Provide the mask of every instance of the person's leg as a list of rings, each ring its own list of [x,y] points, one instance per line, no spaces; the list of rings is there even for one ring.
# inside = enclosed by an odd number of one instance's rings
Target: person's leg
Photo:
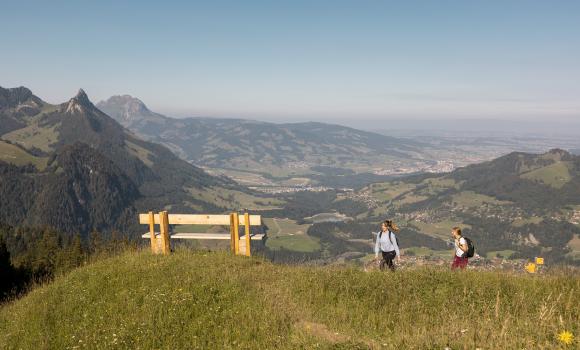
[[[452,263],[451,268],[453,270],[458,269],[456,268],[460,267],[460,263],[459,260],[460,258],[455,255]]]
[[[395,270],[395,266],[393,261],[396,256],[396,253],[394,252],[389,252],[387,255],[387,264],[390,270],[393,271]]]
[[[385,252],[381,252],[382,256],[382,260],[380,264],[380,270],[384,270],[385,266],[387,266],[388,263],[386,262],[388,261],[387,256],[388,254]]]

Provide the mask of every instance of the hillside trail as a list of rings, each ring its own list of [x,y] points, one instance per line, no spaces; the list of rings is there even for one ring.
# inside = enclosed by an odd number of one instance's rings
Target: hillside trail
[[[263,296],[263,300],[267,307],[274,310],[282,310],[288,315],[292,322],[294,331],[291,336],[300,343],[300,339],[309,338],[318,339],[323,342],[332,345],[346,344],[351,345],[363,345],[370,349],[379,349],[384,348],[377,342],[371,339],[356,337],[331,329],[328,325],[316,321],[314,313],[301,305],[293,298],[289,290],[280,279],[267,273],[267,267],[262,265],[260,268],[264,270],[256,274],[259,278],[252,281],[248,281],[248,286],[257,291],[255,292]],[[292,273],[291,269],[297,267],[286,267],[285,273]]]

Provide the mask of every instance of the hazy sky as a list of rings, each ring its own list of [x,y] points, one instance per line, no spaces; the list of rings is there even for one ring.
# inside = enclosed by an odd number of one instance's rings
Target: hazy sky
[[[143,1],[0,1],[0,86],[9,87],[24,85],[49,102],[64,102],[82,86],[94,102],[116,94],[130,94],[140,98],[153,110],[173,116],[231,116],[278,121],[306,119],[324,121],[354,119],[369,120],[450,118],[565,120],[580,119],[580,1],[490,1],[376,1],[296,1],[166,1],[150,4]]]

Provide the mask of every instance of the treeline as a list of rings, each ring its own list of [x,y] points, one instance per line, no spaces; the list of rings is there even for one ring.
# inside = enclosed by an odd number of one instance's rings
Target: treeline
[[[305,191],[303,192],[298,192],[290,196],[284,197],[287,202],[283,209],[266,210],[261,212],[264,217],[270,217],[287,218],[295,220],[299,223],[304,223],[304,218],[328,211],[336,197],[336,192],[332,191],[316,192]]]
[[[535,155],[520,153],[513,153],[489,162],[469,166],[457,170],[449,176],[458,182],[464,182],[460,190],[467,190],[491,196],[501,200],[505,200],[515,202],[521,207],[528,210],[538,210],[542,209],[550,211],[558,210],[564,206],[580,204],[580,157],[574,156],[559,150],[553,150],[549,153],[555,154],[560,153],[561,159],[570,163],[568,168],[571,178],[560,188],[555,188],[541,182],[523,178],[519,175],[527,169],[535,169],[553,164],[553,160]]]
[[[103,234],[93,231],[88,237],[83,239],[80,235],[72,235],[61,232],[49,227],[14,227],[4,224],[0,224],[0,301],[16,296],[24,292],[33,284],[50,280],[59,274],[64,273],[96,259],[117,254],[128,249],[137,249],[138,242],[130,240],[126,237],[114,232],[110,234]]]

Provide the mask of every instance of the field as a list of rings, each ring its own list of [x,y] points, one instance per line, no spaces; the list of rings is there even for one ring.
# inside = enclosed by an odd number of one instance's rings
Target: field
[[[548,274],[531,276],[492,272],[467,271],[456,273],[443,269],[412,269],[394,273],[366,272],[351,268],[274,265],[258,258],[234,257],[227,254],[180,250],[170,256],[154,256],[147,253],[128,253],[82,267],[34,290],[22,298],[0,308],[0,348],[7,349],[298,349],[499,349],[577,349],[580,326],[580,280],[578,276],[555,271]],[[558,341],[558,333],[568,330],[577,337],[568,347]]]
[[[528,224],[540,224],[544,219],[540,217],[533,216],[531,217],[525,218],[521,218],[517,219],[512,222],[512,226],[517,227],[521,227]]]
[[[472,191],[463,191],[453,196],[452,201],[457,205],[469,208],[472,207],[479,207],[485,204],[496,205],[506,205],[510,203],[506,201],[500,201],[492,197],[481,194],[476,193]]]
[[[449,220],[433,223],[426,223],[414,221],[407,224],[414,226],[418,228],[419,232],[438,238],[445,240],[451,240],[451,232],[452,228],[457,226],[463,229],[471,227],[465,224],[456,222]]]
[[[408,184],[400,182],[390,182],[386,183],[379,183],[371,185],[371,190],[372,196],[380,202],[384,202],[392,200],[406,192],[407,192],[417,187],[413,184]]]
[[[127,150],[132,154],[138,158],[146,165],[152,168],[153,164],[153,163],[150,158],[151,154],[151,152],[150,152],[144,148],[134,143],[129,141],[125,141],[126,147]]]
[[[404,197],[403,197],[396,202],[401,205],[404,204],[409,204],[416,203],[422,201],[423,201],[429,198],[428,196],[413,194],[415,193],[411,193],[404,195]]]
[[[569,168],[572,165],[568,162],[557,162],[553,164],[536,170],[535,170],[519,175],[523,178],[538,181],[555,188],[562,188],[567,182],[571,180],[571,176]]]
[[[268,238],[266,241],[266,246],[273,250],[278,250],[282,248],[298,252],[313,252],[321,249],[318,238],[308,236],[306,233],[311,224],[305,224],[301,225],[292,220],[288,219],[270,218],[262,219],[268,228]]]
[[[413,247],[404,249],[402,253],[403,255],[411,253],[412,255],[419,256],[435,256],[444,258],[448,258],[452,255],[451,250],[433,250],[429,248],[423,247]]]
[[[0,160],[20,166],[28,164],[32,164],[36,166],[39,170],[43,170],[46,166],[47,159],[33,156],[16,146],[2,141],[0,141]]]
[[[516,252],[512,250],[504,250],[502,251],[492,251],[487,253],[487,258],[491,259],[492,258],[498,257],[498,256],[502,258],[509,258]]]
[[[284,203],[282,200],[271,198],[263,198],[239,191],[222,189],[217,189],[209,187],[202,190],[191,188],[187,190],[195,197],[222,207],[233,209],[247,209],[251,210],[262,209],[262,210],[269,209],[275,209]]]
[[[57,124],[50,128],[48,127],[40,127],[36,121],[24,128],[19,129],[4,135],[2,135],[2,138],[21,145],[28,149],[35,147],[43,151],[48,152],[52,151],[52,145],[58,141],[59,133],[57,130],[61,125]]]
[[[580,235],[575,235],[573,239],[568,243],[569,248],[570,246],[571,252],[567,255],[575,259],[580,260]]]

